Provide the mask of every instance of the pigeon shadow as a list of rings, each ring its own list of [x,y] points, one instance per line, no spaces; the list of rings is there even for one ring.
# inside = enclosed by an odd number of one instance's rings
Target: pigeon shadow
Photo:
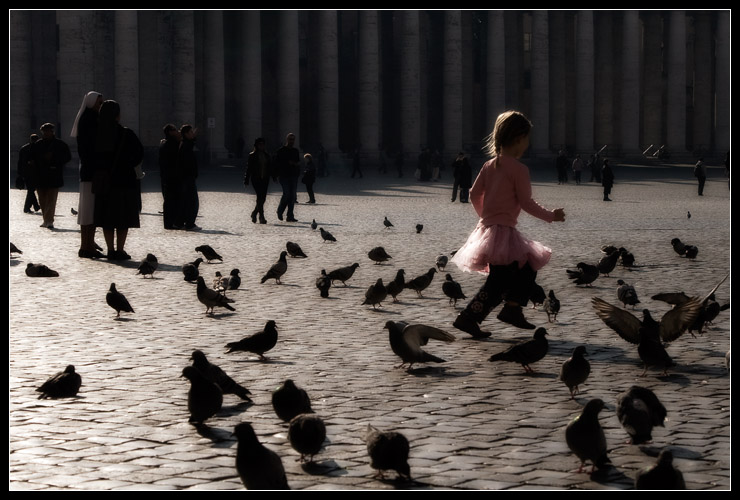
[[[395,478],[377,478],[375,479],[384,484],[392,486],[398,490],[404,490],[420,488],[428,489],[433,487],[431,485],[412,479],[406,479],[399,476]]]
[[[209,317],[211,317],[209,318],[220,320],[224,318],[224,317],[228,317],[233,315],[236,313],[232,312],[225,312],[217,314],[213,313],[207,313],[203,315]]]
[[[242,401],[236,404],[228,406],[222,406],[221,411],[217,414],[220,416],[235,416],[240,414],[247,410],[250,407],[254,405],[254,402]]]
[[[603,485],[607,485],[615,487],[621,487],[625,489],[630,489],[634,488],[634,479],[628,476],[622,471],[611,465],[607,465],[594,471],[590,476],[590,479],[595,482]]]
[[[685,459],[698,460],[702,458],[702,454],[694,450],[690,450],[684,447],[670,446],[672,445],[666,446],[644,445],[638,448],[646,455],[650,457],[656,458],[663,449],[669,449],[673,454],[674,458],[681,458]]]
[[[314,462],[316,461],[302,463],[301,467],[304,472],[310,475],[316,475],[335,476],[346,475],[347,473],[346,469],[340,466],[332,459],[328,459],[321,462]]]
[[[225,235],[236,236],[240,236],[235,233],[233,233],[229,231],[221,230],[206,229],[202,229],[198,231],[195,233],[202,234]],[[190,231],[185,231],[188,232],[192,232]]]
[[[275,360],[272,358],[261,359],[259,358],[248,358],[250,359],[245,359],[238,362],[268,364],[294,365],[295,363],[291,361],[287,361]]]
[[[368,310],[379,313],[394,314],[398,315],[402,314],[398,311],[395,311],[383,308],[382,306],[378,306],[378,308],[372,308]]]
[[[232,431],[229,431],[215,427],[211,427],[205,424],[193,424],[195,427],[198,434],[205,438],[210,440],[215,444],[227,448],[232,446],[234,442],[232,435]]]
[[[463,377],[472,375],[475,372],[456,372],[448,371],[447,367],[429,366],[418,368],[410,368],[406,370],[406,373],[419,377],[426,377],[430,376],[443,377]]]
[[[135,318],[127,317],[114,317],[113,320],[116,321],[124,322],[135,321]]]

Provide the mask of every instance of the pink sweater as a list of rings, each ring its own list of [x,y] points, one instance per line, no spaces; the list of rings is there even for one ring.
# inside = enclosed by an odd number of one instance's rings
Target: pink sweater
[[[504,156],[500,156],[495,169],[493,158],[484,164],[475,181],[470,191],[470,200],[477,213],[481,218],[480,222],[485,226],[495,225],[516,226],[519,214],[522,209],[531,215],[547,222],[553,222],[555,216],[553,211],[547,210],[532,199],[531,185],[528,167],[514,158]]]

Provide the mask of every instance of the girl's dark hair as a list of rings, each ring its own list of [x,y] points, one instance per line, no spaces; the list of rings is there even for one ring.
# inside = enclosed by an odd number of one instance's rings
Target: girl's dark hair
[[[491,133],[485,139],[485,144],[484,151],[491,156],[496,156],[500,154],[501,148],[511,145],[521,136],[525,136],[529,134],[533,126],[529,119],[521,112],[511,110],[501,113],[498,117]]]

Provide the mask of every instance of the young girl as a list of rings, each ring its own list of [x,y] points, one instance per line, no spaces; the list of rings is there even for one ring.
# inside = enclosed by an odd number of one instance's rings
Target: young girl
[[[490,336],[490,332],[482,331],[479,326],[491,310],[505,300],[505,304],[497,318],[502,321],[521,328],[532,329],[536,327],[527,322],[522,313],[522,307],[527,301],[538,270],[548,263],[551,255],[551,249],[535,241],[527,239],[516,230],[517,219],[522,209],[534,216],[548,222],[565,220],[564,210],[560,208],[552,211],[545,209],[532,199],[530,179],[528,168],[518,160],[529,146],[529,135],[532,124],[521,112],[507,111],[498,116],[493,131],[488,137],[486,150],[493,158],[484,164],[470,191],[470,200],[480,219],[467,241],[456,253],[452,259],[462,271],[489,273],[486,283],[456,319],[453,326],[475,337],[481,338]]]

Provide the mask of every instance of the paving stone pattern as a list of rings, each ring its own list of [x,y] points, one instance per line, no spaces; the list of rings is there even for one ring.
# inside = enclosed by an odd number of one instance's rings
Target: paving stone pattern
[[[157,172],[150,172],[144,183],[141,228],[131,230],[126,249],[134,259],[124,263],[78,259],[79,228],[70,212],[78,197],[73,176],[59,195],[55,230],[40,229],[41,215],[22,213],[24,191],[9,190],[9,237],[24,253],[9,260],[9,489],[16,490],[243,490],[235,468],[236,441],[232,433],[237,422],[251,422],[260,440],[281,455],[291,489],[342,490],[420,489],[439,490],[631,490],[637,469],[653,464],[660,448],[670,447],[690,489],[730,489],[730,375],[724,360],[730,345],[730,312],[724,312],[702,336],[684,335],[666,348],[678,365],[665,376],[652,369],[644,378],[636,349],[603,324],[589,302],[595,295],[617,305],[616,280],[622,278],[636,287],[642,306],[661,317],[669,305],[649,299],[656,292],[681,291],[704,295],[730,270],[730,196],[725,178],[714,174],[700,198],[688,167],[652,168],[617,167],[611,203],[602,201],[601,187],[593,183],[557,185],[551,170],[533,172],[534,197],[547,208],[565,207],[567,222],[549,224],[522,213],[518,230],[554,249],[550,263],[539,273],[538,283],[559,295],[563,310],[552,324],[544,312],[526,309],[527,319],[548,329],[549,353],[528,375],[518,364],[487,362],[489,356],[532,334],[496,321],[496,309],[482,325],[494,332],[491,338],[477,341],[450,326],[466,300],[453,309],[440,287],[449,272],[471,298],[486,277],[462,272],[451,263],[420,296],[408,289],[376,310],[361,305],[366,289],[380,277],[387,284],[401,267],[409,280],[433,267],[436,257],[457,250],[478,221],[471,205],[450,202],[450,181],[425,183],[370,171],[358,180],[341,171],[316,181],[316,205],[296,204],[296,224],[276,220],[279,184],[272,184],[266,205],[268,225],[252,224],[253,191],[242,186],[240,168],[204,168],[200,178],[200,232],[164,231]],[[188,423],[187,380],[179,375],[196,348],[253,392],[254,405],[227,394],[221,411],[200,430]],[[288,377],[309,392],[315,412],[327,423],[327,440],[314,465],[302,465],[270,403],[271,392]],[[607,402],[599,420],[605,429],[612,466],[600,474],[577,473],[579,462],[565,444],[564,428],[590,398]],[[616,396],[635,383],[653,389],[668,409],[668,419],[648,445],[631,445],[615,414]],[[216,271],[241,270],[242,288],[228,293],[236,310],[206,315],[193,285],[182,280],[181,265],[198,257],[194,247],[210,243],[225,259],[199,267],[209,283]],[[430,341],[424,349],[448,361],[404,370],[389,346],[386,320],[426,323],[456,334],[453,344]],[[409,438],[412,482],[397,482],[395,472],[375,480],[362,437],[367,424],[404,433]],[[595,263],[606,243],[626,247],[636,255],[636,268],[598,278],[591,288],[572,285],[564,271],[582,261]],[[276,321],[280,336],[266,363],[247,353],[226,353],[225,344],[260,330],[271,319]],[[593,371],[574,401],[558,378],[560,366],[578,344],[585,344]],[[74,364],[84,383],[77,398],[38,400],[35,388],[68,364]],[[281,284],[259,281],[289,241],[298,242],[309,258],[291,259]],[[328,270],[359,262],[354,278],[330,288],[330,298],[321,298],[314,283],[322,268]],[[112,281],[137,311],[117,318],[104,297]],[[677,256],[669,243],[673,236],[700,247],[695,262]],[[43,263],[59,271],[59,278],[27,278],[24,271],[28,262]],[[152,279],[137,275],[138,262],[151,251],[160,263]],[[379,266],[366,256],[374,246],[384,246],[393,259]],[[337,243],[327,243],[309,226],[312,219],[335,235]],[[717,290],[717,301],[730,301],[730,279]],[[384,215],[395,225],[386,230]]]

